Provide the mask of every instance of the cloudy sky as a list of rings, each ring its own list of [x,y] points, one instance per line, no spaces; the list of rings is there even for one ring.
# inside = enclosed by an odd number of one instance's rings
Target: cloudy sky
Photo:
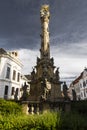
[[[74,77],[79,75],[87,65],[87,0],[0,0],[0,48],[3,48],[10,51],[13,50],[18,50],[20,58],[24,65],[23,73],[25,74],[29,74],[31,72],[32,68],[32,67],[36,65],[36,57],[40,55],[39,52],[41,42],[40,35],[41,31],[40,16],[40,8],[42,4],[49,4],[50,6],[50,11],[51,15],[49,28],[50,30],[50,39],[51,57],[54,57],[55,66],[60,67],[60,76],[63,77]]]

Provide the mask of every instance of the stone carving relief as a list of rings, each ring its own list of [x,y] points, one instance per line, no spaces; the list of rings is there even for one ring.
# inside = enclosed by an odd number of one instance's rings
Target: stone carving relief
[[[51,83],[47,81],[46,77],[43,81],[42,85],[43,89],[43,95],[41,95],[41,99],[43,100],[47,100],[48,97],[50,93],[51,87]]]

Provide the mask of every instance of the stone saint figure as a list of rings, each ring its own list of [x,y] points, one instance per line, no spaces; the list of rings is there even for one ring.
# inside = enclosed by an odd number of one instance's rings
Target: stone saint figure
[[[69,97],[67,92],[68,88],[66,84],[66,82],[64,82],[63,87],[63,92],[64,98],[65,100],[69,100]]]

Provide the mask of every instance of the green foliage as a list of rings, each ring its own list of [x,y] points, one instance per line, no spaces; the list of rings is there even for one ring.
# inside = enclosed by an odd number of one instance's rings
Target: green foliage
[[[2,116],[1,114],[0,119],[0,129],[3,130],[85,130],[87,129],[87,125],[86,120],[87,122],[87,118],[85,115],[84,117],[80,115],[79,115],[76,113],[64,113],[60,112],[56,113],[52,113],[48,112],[49,113],[38,115],[17,115],[19,116],[15,115],[9,115],[8,117],[6,116]]]
[[[53,129],[51,130],[57,130],[55,129],[56,125],[57,117],[56,119],[57,115],[54,113],[46,113],[48,114],[36,115],[28,115],[30,116],[21,115],[17,116],[13,115],[9,115],[8,118],[6,116],[2,117],[4,116],[0,116],[0,129],[5,130],[49,130]]]
[[[60,126],[58,126],[62,129],[60,130],[86,130],[87,128],[87,122],[86,124],[87,117],[79,114],[77,113],[62,113],[61,115]]]
[[[12,101],[8,101],[1,99],[0,100],[0,114],[3,115],[13,114],[17,114],[23,111],[22,110],[22,109],[20,105]]]
[[[81,114],[87,114],[87,100],[83,100],[85,101],[80,101],[72,102],[71,105],[72,111],[75,111],[81,113],[79,114],[83,113]]]
[[[24,115],[21,111],[21,109],[20,105],[17,104],[17,103],[9,101],[6,101],[1,99],[0,102],[0,113],[1,111],[0,118],[0,130],[87,130],[87,118],[86,114],[80,114],[76,112],[71,112],[66,113],[61,111],[59,112],[48,112],[43,114],[37,115]],[[19,113],[21,112],[21,114]]]

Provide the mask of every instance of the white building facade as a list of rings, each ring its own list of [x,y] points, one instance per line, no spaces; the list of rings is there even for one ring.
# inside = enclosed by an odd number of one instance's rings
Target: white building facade
[[[16,51],[12,52],[7,52],[3,49],[1,47],[0,52],[0,98],[9,99],[15,99],[19,100],[21,95],[20,93],[21,83],[21,71],[23,66],[19,59],[18,58],[18,53]]]
[[[72,90],[74,90],[76,94],[76,100],[87,100],[87,68],[83,69],[85,70],[80,74],[80,76],[75,79],[71,84],[69,88],[70,94],[72,95],[71,98],[73,101],[73,97]]]
[[[80,86],[80,96],[81,100],[87,100],[87,69],[84,69],[82,77],[79,82]]]

